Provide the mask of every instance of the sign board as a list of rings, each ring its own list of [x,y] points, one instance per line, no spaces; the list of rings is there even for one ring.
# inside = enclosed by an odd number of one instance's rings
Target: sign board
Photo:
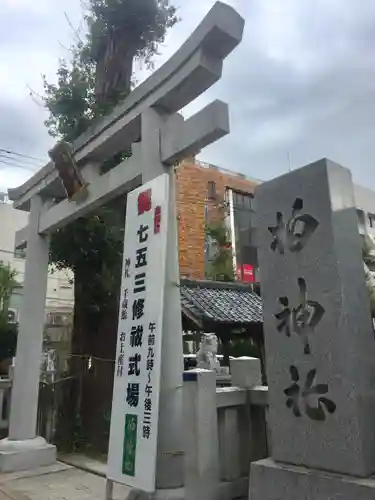
[[[236,268],[236,272],[237,280],[242,281],[246,283],[255,283],[255,277],[254,266],[249,264],[243,264],[241,267],[241,264],[237,264]]]
[[[155,484],[161,362],[162,330],[166,266],[167,233],[169,194],[169,174],[163,175],[128,194],[125,231],[120,306],[110,433],[107,477],[112,480],[149,493],[155,492]]]
[[[79,194],[82,194],[85,184],[77,165],[73,155],[72,145],[64,141],[61,141],[55,145],[53,149],[49,151],[49,155],[55,166],[65,191],[68,199],[72,200],[78,197]]]
[[[244,264],[243,267],[243,281],[249,283],[254,283],[255,281],[254,268],[255,267],[249,264]]]

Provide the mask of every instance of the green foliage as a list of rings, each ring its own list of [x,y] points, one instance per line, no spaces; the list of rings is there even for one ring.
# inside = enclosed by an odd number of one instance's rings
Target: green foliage
[[[10,324],[2,318],[0,320],[0,362],[6,359],[14,357],[16,353],[17,342],[18,326],[17,324]]]
[[[53,444],[55,444],[60,452],[73,453],[86,453],[88,444],[86,432],[79,412],[74,412],[73,415],[67,413],[61,402],[58,411],[58,423],[57,428],[53,437]],[[68,432],[63,428],[62,423],[67,419],[69,419],[69,430]],[[46,405],[45,411],[51,411],[50,407]]]
[[[216,248],[215,251],[215,255],[209,264],[206,273],[206,278],[215,281],[220,281],[231,282],[235,280],[234,270],[232,256],[232,248],[231,243],[228,238],[227,229],[222,221],[218,221],[213,223],[206,225],[205,234],[214,244]]]
[[[18,272],[12,268],[10,264],[5,264],[2,262],[0,262],[0,321],[7,323],[8,321],[8,311],[10,299],[14,290],[18,285],[16,278]]]
[[[94,62],[98,64],[105,53],[109,40],[117,40],[121,47],[131,52],[132,56],[149,63],[157,52],[158,45],[164,42],[167,30],[177,22],[176,11],[175,7],[170,4],[169,0],[88,0],[88,12],[85,17],[89,30],[89,54]]]
[[[176,22],[174,8],[170,6],[169,0],[86,0],[86,31],[83,37],[79,34],[78,39],[71,49],[70,61],[60,60],[56,83],[51,83],[44,77],[44,104],[49,113],[49,118],[45,123],[51,136],[73,142],[98,119],[112,110],[131,91],[133,62],[134,58],[143,59],[149,66],[159,43],[163,41],[168,28]],[[74,273],[75,307],[72,349],[75,354],[91,353],[91,349],[100,351],[100,342],[88,341],[88,336],[99,331],[108,310],[113,311],[117,301],[121,276],[121,261],[123,246],[125,208],[123,198],[101,209],[88,217],[82,218],[55,232],[51,238],[50,259],[52,266],[58,269],[71,269]],[[60,414],[60,440],[75,450],[87,447],[88,434],[80,413],[84,405],[80,396],[82,390],[74,386],[64,396],[63,414]],[[129,151],[122,151],[101,165],[102,173],[107,171],[129,156]],[[100,338],[103,344],[114,340],[113,321],[107,328],[107,322]],[[73,377],[79,375],[80,359],[74,358],[70,366]],[[88,412],[82,411],[86,419]]]
[[[70,62],[61,59],[57,74],[57,83],[50,83],[43,76],[44,90],[44,104],[51,114],[45,123],[51,136],[72,141],[85,131],[94,119],[110,112],[129,93],[132,73],[132,64],[135,57],[151,65],[152,58],[157,52],[158,45],[164,41],[168,29],[177,22],[176,10],[168,0],[87,0],[84,14],[87,30],[85,34],[71,49],[72,56]],[[108,55],[112,55],[119,52],[119,63],[126,59],[129,69],[129,81],[119,80],[110,94],[106,96],[105,102],[97,102],[96,87],[100,79],[113,79],[111,72],[117,71],[119,64],[100,72],[102,65],[108,63]]]
[[[61,60],[57,74],[57,83],[49,83],[44,76],[44,103],[49,113],[49,118],[45,123],[51,136],[69,141],[73,141],[80,135],[98,118],[111,111],[115,105],[129,93],[131,80],[133,59],[138,58],[150,64],[153,56],[157,53],[158,44],[164,41],[167,30],[177,22],[175,10],[168,0],[86,0],[84,18],[86,22],[86,32],[71,49],[72,56],[70,61]],[[85,308],[88,314],[95,310],[104,309],[117,293],[115,284],[118,279],[121,262],[124,220],[124,207],[114,207],[101,208],[95,215],[81,219],[58,231],[52,236],[50,260],[58,269],[69,268],[75,272],[75,287],[81,298],[85,297],[85,304],[79,303],[76,307]],[[105,95],[105,99],[98,100],[97,83],[103,79],[112,82],[112,92]],[[107,171],[129,155],[129,151],[124,151],[102,165],[102,170]],[[117,78],[116,72],[126,59],[129,78]],[[117,64],[109,64],[108,57],[118,55]]]
[[[86,435],[80,414],[75,414],[73,429],[73,432],[71,437],[72,441],[72,451],[77,452],[82,451],[85,447],[87,443],[87,439]]]
[[[43,77],[44,91],[44,105],[48,109],[50,116],[45,122],[50,135],[54,137],[63,138],[68,141],[72,141],[85,131],[96,116],[95,101],[95,65],[85,57],[86,48],[82,43],[73,49],[72,61],[69,63],[65,60],[60,60],[60,64],[57,72],[57,83],[49,83],[44,75]]]
[[[124,229],[123,213],[110,207],[103,207],[97,214],[87,218],[78,219],[70,226],[57,230],[51,241],[51,258],[55,268],[60,269],[70,268],[74,273],[76,278],[76,287],[82,292],[80,296],[88,296],[88,301],[79,305],[89,315],[98,312],[106,306],[116,294],[119,272],[118,266],[121,261],[123,246]]]
[[[15,288],[19,286],[16,277],[18,272],[10,266],[12,265],[0,262],[0,362],[4,360],[15,356],[17,341],[18,328],[16,324],[8,324],[8,313],[10,300]]]

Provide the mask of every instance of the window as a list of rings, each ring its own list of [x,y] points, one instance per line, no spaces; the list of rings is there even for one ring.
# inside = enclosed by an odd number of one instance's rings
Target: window
[[[251,210],[252,206],[252,203],[253,195],[248,193],[244,193],[236,191],[233,190],[233,204],[236,209],[247,210]]]
[[[50,326],[62,326],[66,325],[69,319],[69,314],[65,313],[53,312],[49,312],[47,315],[47,324]]]
[[[257,250],[254,237],[254,223],[253,194],[232,190],[233,212],[234,213],[230,214],[233,221],[232,233],[233,235],[236,264],[238,275],[238,279],[253,283],[257,278],[257,270],[258,266],[257,255]]]
[[[208,199],[211,200],[215,200],[216,198],[216,183],[213,181],[208,181],[208,188],[207,186],[208,192]]]
[[[208,220],[209,210],[208,205],[206,202],[204,205],[204,216],[206,223]]]
[[[239,193],[233,192],[233,201],[234,207],[238,208],[242,208],[243,202],[243,195]]]
[[[368,213],[368,221],[369,225],[371,228],[375,228],[375,214]]]
[[[59,284],[59,287],[62,289],[72,289],[73,287],[73,282],[67,279],[62,279]]]
[[[25,259],[26,257],[26,248],[16,248],[14,252],[14,257],[20,259]]]
[[[215,257],[217,253],[217,243],[210,235],[206,235],[205,238],[205,252],[206,262],[211,262]]]

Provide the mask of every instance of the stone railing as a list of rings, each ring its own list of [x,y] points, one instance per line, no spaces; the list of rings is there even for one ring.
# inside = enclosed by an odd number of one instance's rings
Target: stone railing
[[[269,440],[267,434],[266,417],[268,393],[268,388],[260,385],[261,377],[260,361],[254,358],[240,358],[231,360],[231,369],[232,387],[217,387],[216,374],[208,370],[195,369],[184,373],[185,461],[185,498],[192,500],[207,498],[214,500],[224,499],[247,498],[250,466],[250,462],[269,456]]]
[[[0,378],[0,431],[6,430],[9,424],[10,404],[11,385],[12,383],[10,378]]]
[[[254,358],[231,359],[231,386],[217,387],[225,382],[212,371],[197,369],[184,372],[184,416],[185,456],[184,484],[185,500],[225,500],[247,498],[248,490],[250,463],[270,455],[270,442],[267,431],[266,418],[268,403],[268,388],[261,385],[261,370],[259,360]],[[0,379],[0,430],[8,427],[11,386],[11,378]],[[225,383],[230,383],[227,376]]]

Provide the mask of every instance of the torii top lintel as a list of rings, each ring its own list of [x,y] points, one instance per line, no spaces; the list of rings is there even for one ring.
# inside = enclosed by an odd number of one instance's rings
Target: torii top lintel
[[[74,156],[79,166],[90,161],[101,162],[141,139],[141,114],[151,107],[158,109],[168,115],[176,113],[204,92],[221,78],[223,61],[241,41],[244,28],[244,20],[233,8],[222,2],[216,2],[212,8],[197,28],[174,55],[145,81],[132,91],[126,99],[115,108],[113,112],[97,121],[73,143]],[[9,198],[14,201],[15,207],[28,210],[30,200],[35,194],[51,190],[58,180],[58,175],[51,161],[25,183],[17,188],[9,190]],[[223,116],[223,103],[216,102],[217,106],[211,109],[211,115],[217,113]],[[172,154],[163,158],[166,163],[172,158]]]

